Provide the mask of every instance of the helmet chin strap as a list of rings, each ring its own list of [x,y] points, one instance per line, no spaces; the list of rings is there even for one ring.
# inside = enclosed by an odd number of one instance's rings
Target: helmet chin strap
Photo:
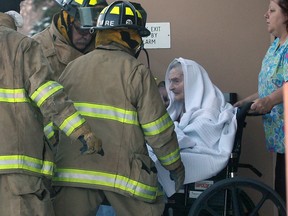
[[[141,51],[142,50],[145,52],[147,60],[147,66],[150,70],[150,61],[148,51],[144,48],[144,44],[142,43],[137,49],[137,50],[134,56],[136,57],[134,58],[138,58]]]
[[[145,49],[144,48],[144,44],[143,43],[139,45],[136,50],[134,55],[136,59],[137,58],[138,58],[140,54],[141,50]]]
[[[143,49],[146,55],[147,61],[147,66],[150,70],[150,63],[148,51],[144,48],[144,47],[143,45]]]

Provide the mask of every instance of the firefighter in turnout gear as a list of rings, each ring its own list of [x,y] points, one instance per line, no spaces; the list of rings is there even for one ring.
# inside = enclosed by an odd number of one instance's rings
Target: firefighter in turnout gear
[[[98,15],[101,11],[107,4],[106,0],[69,0],[71,1],[63,0],[55,0],[62,8],[62,10],[54,15],[52,21],[51,25],[41,32],[33,36],[34,39],[38,41],[41,45],[43,49],[45,55],[49,61],[51,66],[55,73],[53,78],[57,80],[69,62],[95,49],[95,33],[89,29],[84,28],[80,18],[80,12],[86,9],[87,10],[91,11],[91,14],[95,20],[96,23]]]
[[[112,3],[102,11],[98,18],[96,41],[96,50],[76,59],[67,66],[59,79],[71,99],[75,101],[76,109],[86,118],[95,134],[101,137],[106,154],[101,158],[90,155],[83,157],[77,155],[70,142],[65,136],[60,135],[60,143],[56,158],[57,169],[53,181],[57,192],[54,203],[55,215],[64,216],[95,215],[99,206],[105,198],[115,209],[117,215],[123,216],[148,215],[162,215],[164,208],[163,194],[157,180],[157,171],[153,162],[149,157],[146,143],[151,146],[162,165],[169,171],[175,183],[176,191],[182,186],[185,175],[179,152],[179,148],[173,124],[163,104],[154,78],[150,70],[139,61],[136,57],[143,46],[142,38],[150,34],[149,30],[145,28],[145,11],[136,9],[130,2],[118,1]]]
[[[106,0],[55,0],[62,8],[62,10],[54,15],[51,25],[41,32],[33,36],[34,39],[40,43],[44,52],[54,72],[51,77],[55,80],[57,80],[69,62],[95,49],[95,37],[96,33],[94,31],[90,31],[89,26],[85,23],[85,19],[82,20],[84,12],[88,9],[95,23],[99,14],[104,7],[108,5]],[[52,145],[56,145],[58,141],[57,129],[53,123],[45,120],[45,126],[44,130],[46,136]]]
[[[68,100],[67,96],[60,84],[50,79],[51,69],[47,60],[44,56],[40,46],[36,41],[17,32],[17,27],[21,27],[23,20],[19,13],[21,0],[14,0],[12,1],[0,1],[0,46],[1,50],[0,59],[0,133],[1,140],[0,151],[0,216],[29,216],[33,215],[46,216],[53,216],[54,212],[50,197],[50,184],[53,173],[54,165],[51,148],[48,143],[44,141],[43,124],[42,120],[43,116],[50,119],[68,136],[74,140],[77,153],[80,154],[79,148],[83,142],[82,153],[92,153],[96,151],[102,153],[101,140],[92,134],[91,130],[88,125],[73,105],[72,101]]]

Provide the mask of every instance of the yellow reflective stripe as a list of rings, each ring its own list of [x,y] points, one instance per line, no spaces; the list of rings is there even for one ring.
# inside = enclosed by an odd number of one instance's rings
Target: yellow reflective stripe
[[[75,2],[81,5],[83,4],[84,0],[75,0]]]
[[[164,196],[165,194],[163,190],[162,191],[160,186],[160,189],[158,189],[157,197]]]
[[[90,0],[89,5],[96,5],[97,4],[97,0]]]
[[[41,86],[31,95],[31,99],[36,102],[37,106],[40,107],[45,101],[48,98],[56,92],[63,88],[63,86],[58,83],[54,81],[49,81],[47,82]]]
[[[165,156],[161,157],[158,158],[161,164],[164,165],[170,165],[174,163],[175,162],[180,159],[180,150],[179,148],[177,149],[173,152]]]
[[[51,139],[54,135],[55,134],[54,129],[56,129],[56,126],[52,123],[54,122],[51,122],[47,124],[44,128],[44,132],[45,136],[49,139]]]
[[[97,4],[98,1],[96,0],[90,0],[89,3],[89,5],[93,6]],[[82,6],[82,5],[84,2],[84,0],[74,0],[74,1]]]
[[[114,14],[119,15],[120,13],[120,8],[117,6],[114,6],[114,8],[112,8],[111,12],[110,10],[110,14]]]
[[[138,17],[142,19],[142,14],[137,10],[136,9],[137,15]]]
[[[130,179],[126,177],[114,174],[107,173],[94,171],[90,171],[73,169],[57,169],[53,178],[53,181],[67,182],[74,183],[82,183],[86,184],[103,186],[115,188],[128,192],[134,195],[151,201],[155,200],[158,192],[158,186],[153,187],[134,180]]]
[[[71,134],[74,130],[85,122],[85,120],[80,116],[79,112],[76,112],[64,120],[62,124],[61,124],[59,128],[68,136],[71,135]]]
[[[125,15],[128,15],[133,16],[134,14],[130,7],[126,7],[125,10]]]
[[[117,121],[128,124],[139,125],[139,124],[137,116],[137,112],[123,109],[111,106],[87,103],[82,103],[76,102],[78,103],[74,103],[74,105],[81,115],[86,116],[97,118],[107,119]]]
[[[153,122],[146,124],[142,125],[142,130],[143,128],[144,133],[146,136],[150,136],[159,134],[164,131],[172,125],[173,125],[173,122],[170,117],[168,113],[166,113],[160,118]]]
[[[23,89],[4,89],[0,88],[0,102],[18,103],[29,102],[29,100],[26,96],[26,91]]]
[[[9,156],[0,156],[0,170],[20,169],[38,173],[41,174],[48,175],[52,176],[53,173],[54,163],[49,161],[42,161],[42,160],[27,156],[21,155],[11,155]]]

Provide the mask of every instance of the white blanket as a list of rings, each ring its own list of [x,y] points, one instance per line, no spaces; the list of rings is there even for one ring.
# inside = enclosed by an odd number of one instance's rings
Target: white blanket
[[[236,109],[230,104],[225,102],[224,96],[220,90],[212,83],[207,73],[203,67],[194,61],[181,58],[173,60],[180,62],[183,70],[184,80],[185,105],[174,100],[174,95],[169,89],[169,82],[168,78],[170,65],[167,70],[165,80],[169,98],[170,104],[167,110],[174,122],[176,132],[179,144],[182,161],[185,167],[185,184],[207,179],[217,174],[226,166],[232,150],[237,127],[236,114]],[[170,179],[168,171],[163,168],[149,147],[149,154],[156,164],[159,176],[159,181],[162,185],[167,196],[169,197],[175,193],[174,182]],[[184,105],[186,111],[182,116],[179,123],[176,121],[181,113]]]

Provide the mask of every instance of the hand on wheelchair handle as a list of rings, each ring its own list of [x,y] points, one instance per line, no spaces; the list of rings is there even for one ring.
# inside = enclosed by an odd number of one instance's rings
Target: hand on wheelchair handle
[[[170,175],[171,181],[172,179],[175,183],[175,190],[176,192],[180,190],[179,189],[183,186],[185,177],[185,169],[183,163],[181,162],[180,166],[174,170],[172,170],[170,171]]]

